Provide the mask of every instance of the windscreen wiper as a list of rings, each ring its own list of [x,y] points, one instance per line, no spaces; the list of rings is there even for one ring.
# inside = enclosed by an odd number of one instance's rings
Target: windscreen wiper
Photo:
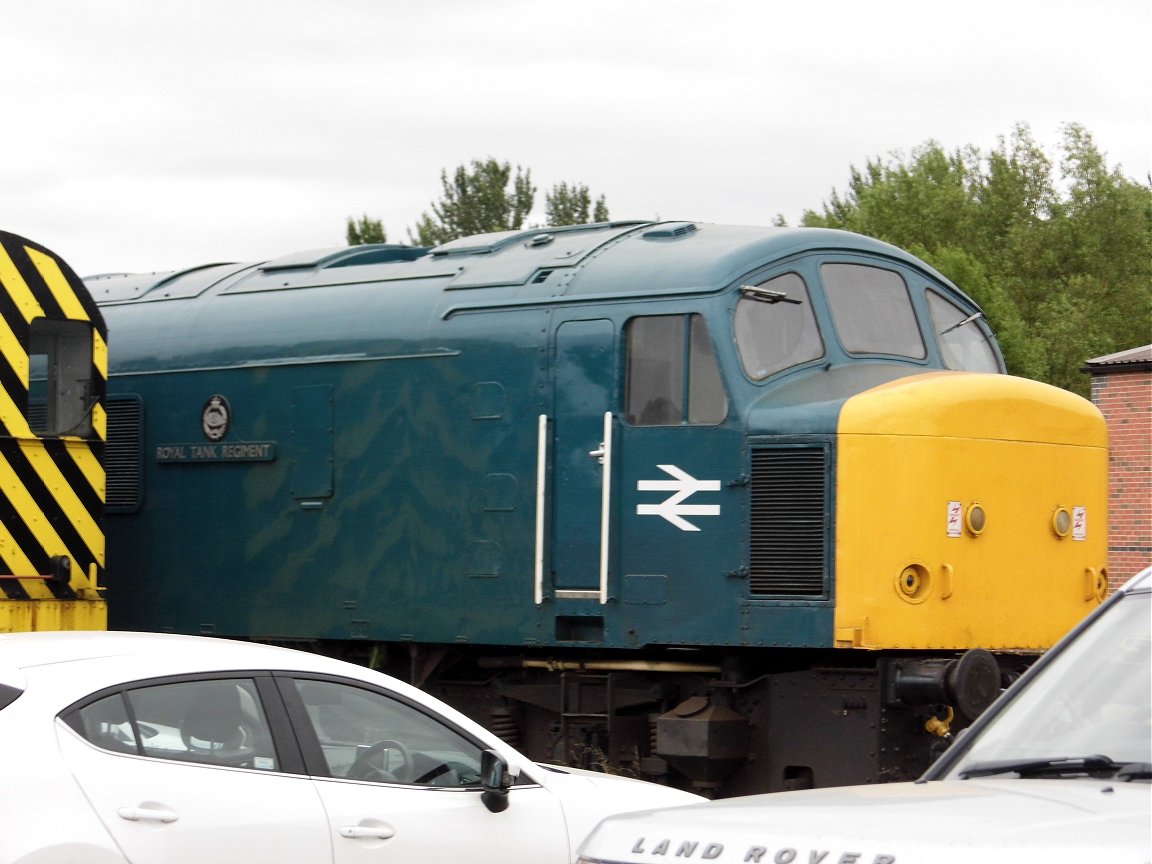
[[[751,299],[772,304],[782,302],[800,305],[802,301],[788,296],[785,292],[751,285],[741,285],[739,289],[742,294]]]
[[[1152,764],[1141,762],[1119,763],[1107,756],[1096,754],[1083,757],[1073,757],[1002,760],[975,763],[961,770],[957,776],[961,779],[1014,773],[1023,778],[1061,777],[1066,776],[1088,776],[1102,779],[1111,778],[1127,782],[1138,779],[1152,779]]]
[[[940,331],[938,335],[944,335],[970,323],[984,316],[984,312],[977,312]]]

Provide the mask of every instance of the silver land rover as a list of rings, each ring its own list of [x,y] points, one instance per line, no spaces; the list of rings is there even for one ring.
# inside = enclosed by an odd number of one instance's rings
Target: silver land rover
[[[1152,567],[1138,575],[1041,658],[986,711],[917,782],[784,792],[613,816],[603,820],[581,847],[578,864],[687,864],[698,861],[773,864],[956,864],[1011,862],[1142,864],[1152,861],[1152,647]]]

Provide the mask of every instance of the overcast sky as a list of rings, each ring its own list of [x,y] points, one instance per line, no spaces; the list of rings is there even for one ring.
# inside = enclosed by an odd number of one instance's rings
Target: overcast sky
[[[489,155],[530,169],[538,190],[536,221],[542,221],[544,191],[560,181],[581,182],[606,198],[613,218],[688,219],[719,223],[768,224],[779,213],[792,223],[846,185],[851,165],[911,151],[931,138],[950,150],[970,144],[989,151],[1020,122],[1055,159],[1066,123],[1086,126],[1111,167],[1146,183],[1152,154],[1152,6],[1148,0],[826,0],[415,0],[0,0],[0,86],[3,97],[0,227],[29,237],[59,252],[79,273],[167,270],[220,260],[248,261],[343,244],[345,219],[363,213],[382,219],[392,242],[408,242],[408,230],[440,194],[439,171]]]

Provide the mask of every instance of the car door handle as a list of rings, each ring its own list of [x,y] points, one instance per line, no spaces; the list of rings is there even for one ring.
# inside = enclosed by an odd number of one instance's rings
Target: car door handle
[[[353,839],[363,838],[378,839],[388,839],[394,836],[395,830],[389,826],[380,825],[376,826],[343,826],[339,828],[339,832],[342,837]]]
[[[148,821],[166,823],[171,823],[177,821],[179,817],[175,812],[161,808],[140,806],[142,807],[121,807],[116,811],[120,817],[129,821]]]

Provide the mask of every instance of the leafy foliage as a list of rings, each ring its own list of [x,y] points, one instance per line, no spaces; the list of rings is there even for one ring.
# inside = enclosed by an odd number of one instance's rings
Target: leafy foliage
[[[932,141],[913,151],[909,160],[869,161],[861,171],[852,166],[847,191],[833,193],[820,212],[805,212],[804,225],[841,228],[876,237],[913,251],[967,291],[984,308],[1004,352],[1010,371],[1086,395],[1090,382],[1080,370],[1087,359],[1152,342],[1152,187],[1135,183],[1107,165],[1085,128],[1074,124],[1065,128],[1058,170],[1033,139],[1027,125],[1020,125],[987,155],[971,147],[948,153]]]
[[[442,198],[431,205],[431,213],[425,212],[409,235],[414,245],[435,246],[460,237],[493,232],[520,229],[533,206],[536,188],[532,185],[530,172],[517,166],[513,175],[510,164],[490,158],[484,161],[472,160],[470,169],[461,164],[450,177],[446,169],[441,172]]]
[[[353,220],[350,216],[347,220],[346,235],[348,245],[360,245],[386,242],[386,233],[381,220],[372,219],[365,214],[358,220]]]
[[[536,189],[531,183],[531,172],[516,166],[514,175],[510,164],[490,158],[484,161],[472,160],[470,166],[460,165],[450,176],[445,168],[441,173],[442,197],[431,205],[431,212],[425,211],[409,233],[410,243],[421,246],[435,246],[463,236],[521,229],[534,206]],[[557,226],[609,221],[609,211],[603,194],[593,203],[588,187],[584,184],[563,182],[555,185],[545,196],[545,214],[548,225]],[[348,244],[384,243],[386,235],[382,222],[364,215],[358,221],[348,217],[346,235]]]
[[[570,187],[566,182],[554,185],[550,192],[546,193],[545,208],[546,225],[553,226],[578,225],[593,222],[607,222],[609,218],[608,209],[603,194],[598,198],[593,206],[588,186],[581,184],[574,184]]]

